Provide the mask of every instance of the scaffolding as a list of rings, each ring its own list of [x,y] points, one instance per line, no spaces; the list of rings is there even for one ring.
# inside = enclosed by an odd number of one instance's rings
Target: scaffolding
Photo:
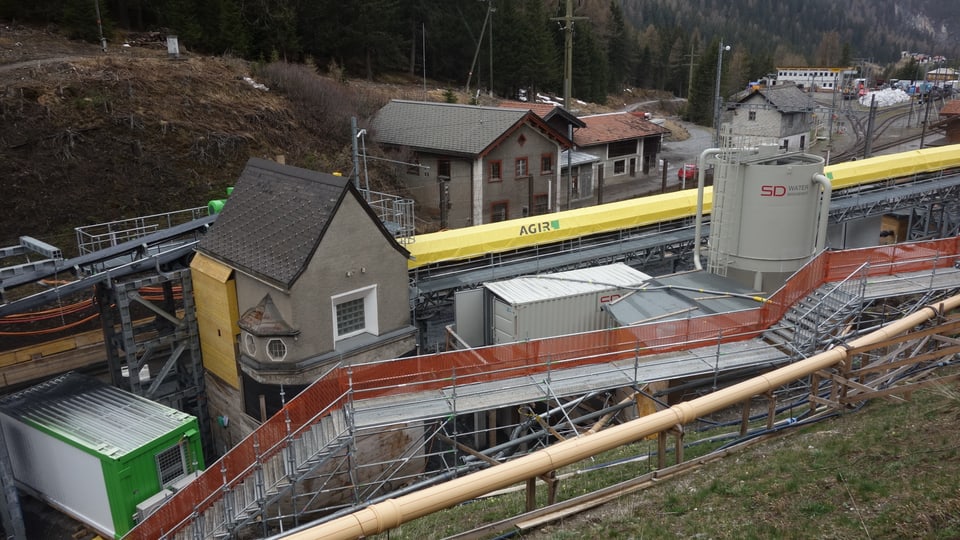
[[[335,368],[284,406],[282,413],[274,416],[134,529],[129,538],[201,539],[271,533],[318,519],[330,519],[384,499],[399,496],[585,433],[631,411],[639,396],[658,397],[649,385],[657,380],[700,379],[700,386],[714,386],[793,361],[791,354],[765,341],[764,332],[824,285],[829,292],[813,302],[825,306],[815,326],[820,335],[848,337],[864,330],[844,314],[854,298],[872,299],[895,290],[911,305],[918,295],[928,301],[960,291],[960,238],[819,254],[760,308],[484,348]],[[395,460],[363,461],[360,450],[384,437],[406,444],[394,446]],[[826,339],[816,345],[818,351],[836,344]],[[875,282],[884,293],[870,291]],[[870,278],[859,295],[864,275]],[[862,392],[864,388],[847,386],[849,391]],[[891,320],[903,313],[890,310]],[[807,309],[810,318],[819,311]]]

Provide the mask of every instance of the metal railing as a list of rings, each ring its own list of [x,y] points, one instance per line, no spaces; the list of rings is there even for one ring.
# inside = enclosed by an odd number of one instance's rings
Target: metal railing
[[[77,246],[80,255],[88,254],[148,235],[159,230],[165,229],[204,217],[208,214],[208,207],[199,207],[159,214],[150,215],[98,224],[79,227],[75,228]]]

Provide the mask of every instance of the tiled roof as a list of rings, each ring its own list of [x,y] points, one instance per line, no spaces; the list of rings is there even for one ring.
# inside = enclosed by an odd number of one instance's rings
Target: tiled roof
[[[799,88],[795,85],[775,85],[769,87],[763,88],[749,94],[739,100],[740,103],[744,103],[756,95],[760,96],[778,110],[785,113],[805,111],[811,111],[817,107],[816,103],[810,95]]]
[[[252,157],[241,174],[225,206],[209,231],[205,234],[198,247],[200,251],[216,258],[237,269],[277,284],[288,289],[303,271],[313,254],[331,217],[347,192],[355,192],[347,178],[303,169]]]
[[[532,102],[526,102],[511,100],[500,101],[499,106],[505,108],[531,110],[541,118],[545,118],[556,109],[559,107],[557,105],[546,103]]]
[[[948,102],[940,109],[939,114],[942,116],[955,116],[960,115],[960,100],[953,100]]]
[[[524,109],[529,110],[549,123],[555,118],[561,118],[566,122],[573,125],[574,128],[581,128],[586,125],[575,115],[571,113],[561,106],[555,104],[535,102],[532,103],[512,100],[506,100],[499,103],[499,107],[518,109]]]
[[[579,117],[587,126],[574,132],[574,143],[580,147],[585,147],[632,139],[659,136],[666,133],[666,129],[643,118],[642,115],[628,112],[611,113]]]
[[[405,146],[415,149],[423,149],[452,155],[475,156],[480,155],[502,135],[519,123],[528,115],[534,116],[527,110],[496,107],[484,107],[460,104],[392,100],[377,113],[371,125],[373,138],[383,144]]]

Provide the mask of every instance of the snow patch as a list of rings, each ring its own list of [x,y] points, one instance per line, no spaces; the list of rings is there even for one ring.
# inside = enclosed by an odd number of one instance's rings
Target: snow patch
[[[243,80],[256,89],[265,91],[269,91],[268,87],[262,84],[255,81],[250,77],[244,75]]]
[[[872,91],[859,98],[859,104],[866,106],[870,106],[875,96],[877,107],[883,107],[895,105],[901,103],[910,101],[911,97],[905,91],[898,89],[882,89],[884,90]]]

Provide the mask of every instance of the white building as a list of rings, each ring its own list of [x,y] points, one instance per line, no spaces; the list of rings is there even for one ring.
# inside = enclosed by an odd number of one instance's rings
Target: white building
[[[794,84],[805,89],[811,88],[815,91],[825,91],[830,92],[843,87],[845,78],[856,76],[856,70],[851,67],[778,67],[775,85]]]

